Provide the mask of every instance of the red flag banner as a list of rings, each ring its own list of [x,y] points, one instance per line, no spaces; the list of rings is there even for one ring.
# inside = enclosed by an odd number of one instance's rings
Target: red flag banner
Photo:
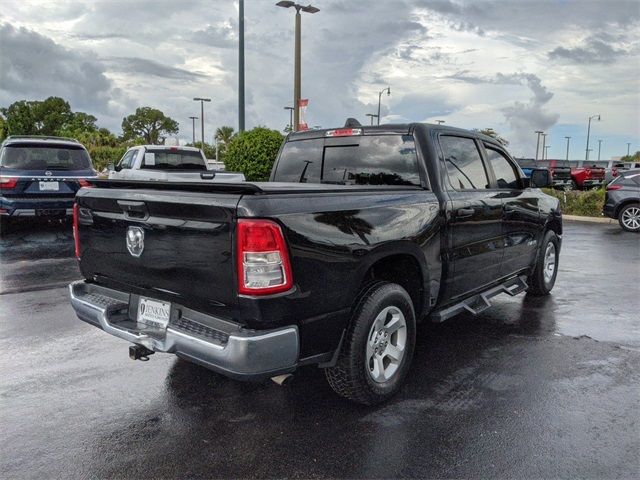
[[[308,99],[299,99],[298,103],[299,113],[299,119],[298,130],[301,131],[308,130],[308,125],[306,121],[306,112],[309,101]]]

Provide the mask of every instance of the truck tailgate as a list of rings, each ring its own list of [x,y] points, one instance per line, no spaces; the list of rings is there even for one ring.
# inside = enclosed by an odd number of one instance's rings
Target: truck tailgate
[[[144,292],[149,295],[183,301],[187,304],[195,302],[221,306],[237,302],[235,282],[232,235],[233,221],[241,194],[237,192],[192,192],[165,190],[115,188],[84,188],[77,195],[78,213],[78,234],[81,258],[80,268],[85,278],[103,281]]]

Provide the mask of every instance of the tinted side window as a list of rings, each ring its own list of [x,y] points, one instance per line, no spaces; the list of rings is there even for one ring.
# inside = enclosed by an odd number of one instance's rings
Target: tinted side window
[[[446,136],[440,136],[440,143],[442,148],[447,169],[448,178],[451,187],[456,190],[483,189],[489,188],[488,178],[479,152],[473,139],[460,137]]]
[[[499,151],[489,147],[488,145],[485,145],[488,159],[497,180],[497,187],[503,189],[515,189],[519,188],[518,178],[513,167],[508,159]]]
[[[310,183],[316,183],[320,182],[320,178],[322,165],[322,158],[324,139],[310,139],[297,141],[287,142],[284,146],[279,158],[274,177],[274,181],[281,182]]]

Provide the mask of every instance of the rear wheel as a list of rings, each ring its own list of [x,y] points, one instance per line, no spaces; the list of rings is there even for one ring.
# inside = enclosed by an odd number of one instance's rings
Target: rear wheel
[[[540,248],[534,271],[528,278],[529,292],[535,295],[548,295],[553,288],[557,275],[559,255],[559,243],[557,235],[549,229],[544,236]]]
[[[361,404],[372,405],[385,401],[399,390],[409,369],[414,350],[416,330],[414,309],[410,296],[400,285],[379,281],[365,291],[354,311],[351,323],[336,365],[326,369],[326,377],[333,390],[340,395]]]
[[[576,182],[573,180],[571,180],[571,190],[578,190],[578,186]]]
[[[631,232],[640,232],[640,204],[631,204],[623,207],[620,211],[618,218],[620,226],[625,230]]]

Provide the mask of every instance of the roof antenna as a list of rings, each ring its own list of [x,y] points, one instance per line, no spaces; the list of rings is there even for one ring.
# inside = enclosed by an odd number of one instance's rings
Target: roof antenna
[[[357,119],[350,117],[346,120],[344,127],[347,128],[360,127],[362,126],[360,122]]]

